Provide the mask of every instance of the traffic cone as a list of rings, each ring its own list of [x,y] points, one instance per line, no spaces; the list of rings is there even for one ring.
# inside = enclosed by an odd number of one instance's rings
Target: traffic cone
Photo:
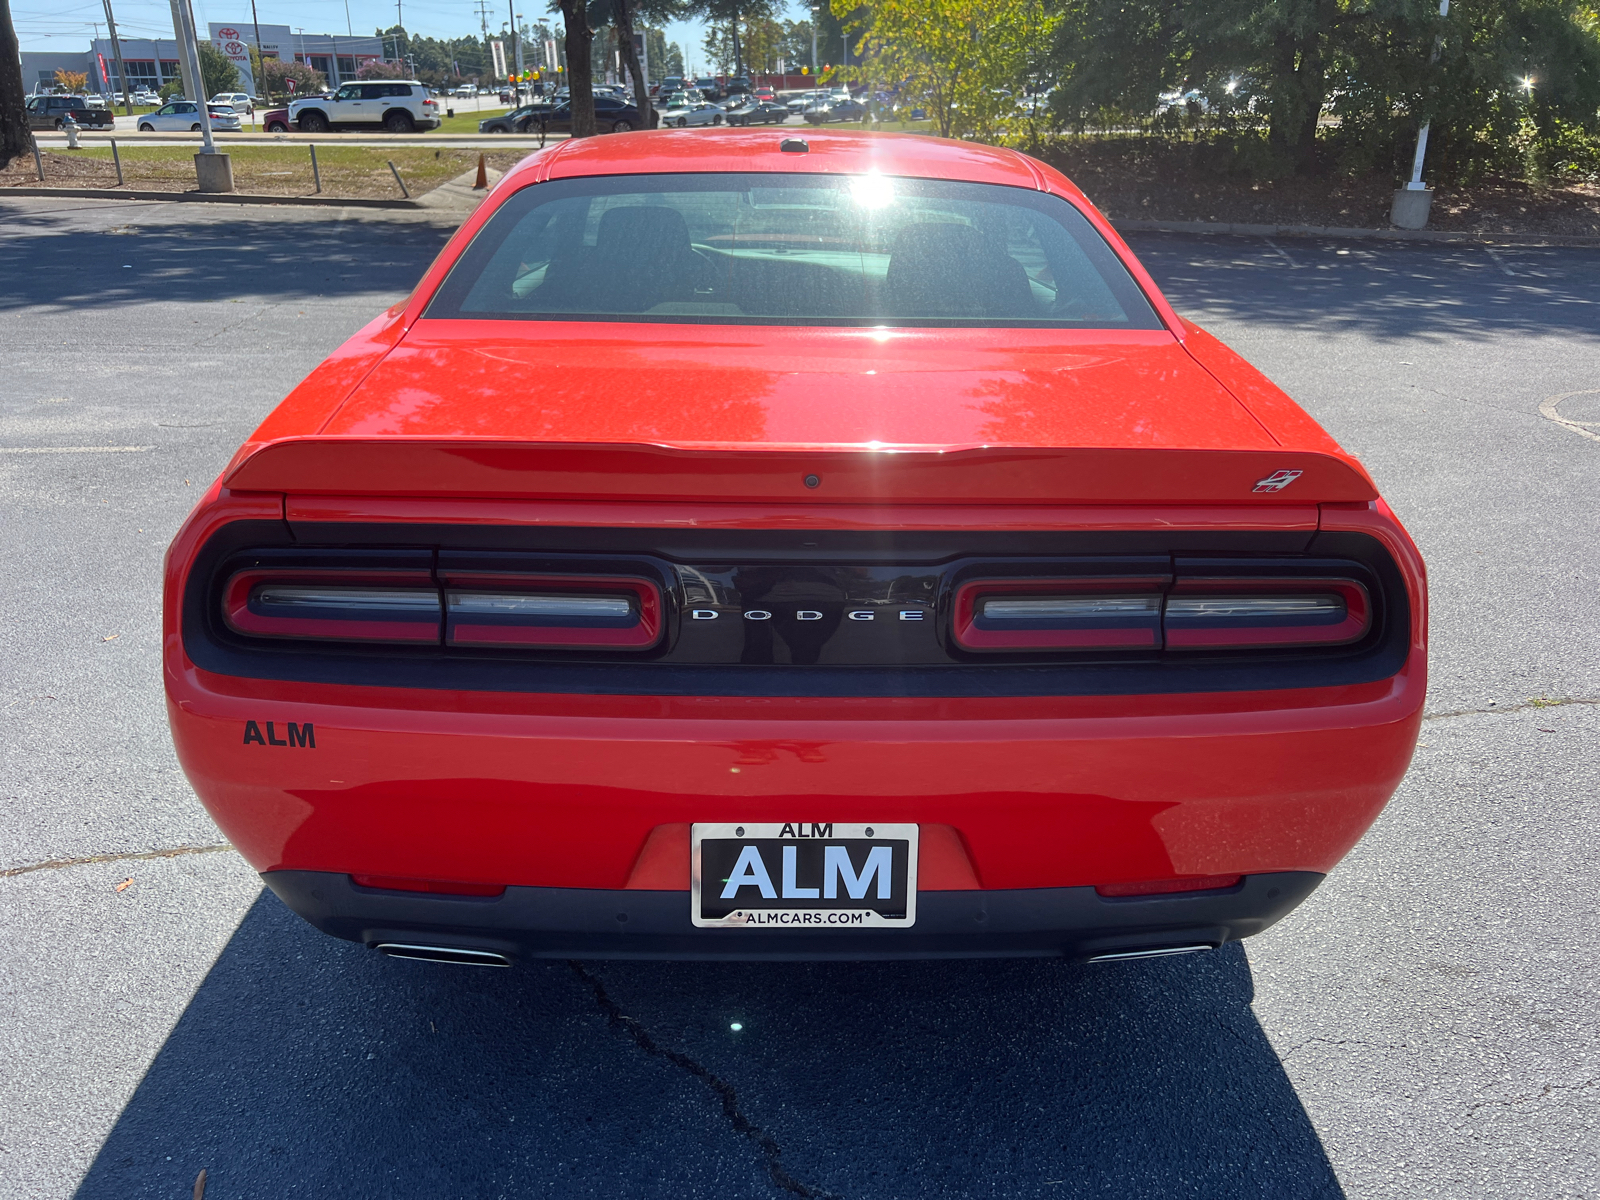
[[[473,190],[485,190],[488,186],[485,155],[480,154],[475,182],[473,186]]]

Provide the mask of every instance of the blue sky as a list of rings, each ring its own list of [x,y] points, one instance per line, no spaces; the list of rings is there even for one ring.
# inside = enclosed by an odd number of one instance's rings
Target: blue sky
[[[22,51],[83,51],[97,30],[105,34],[103,6],[99,0],[12,0],[12,12]],[[438,37],[467,35],[480,29],[477,5],[471,0],[402,0],[405,27],[415,34]],[[343,0],[257,0],[256,15],[261,22],[300,28],[309,33],[346,33],[346,6]],[[113,11],[122,37],[172,37],[171,9],[167,0],[113,0]],[[349,28],[362,35],[396,23],[396,5],[390,0],[348,0]],[[197,25],[203,32],[210,22],[250,23],[250,0],[193,0]],[[705,30],[700,22],[675,22],[667,28],[668,41],[681,44],[689,69],[706,65],[700,49]],[[491,33],[508,18],[507,0],[488,0]],[[548,0],[521,0],[520,12],[527,21],[537,19]],[[807,4],[790,2],[790,19],[797,19]],[[560,28],[559,14],[543,16],[556,30]]]

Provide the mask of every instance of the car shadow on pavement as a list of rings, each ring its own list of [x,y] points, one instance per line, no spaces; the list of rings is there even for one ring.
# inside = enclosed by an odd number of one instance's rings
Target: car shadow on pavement
[[[316,933],[263,891],[201,986],[113,1128],[76,1195],[82,1200],[185,1196],[204,1167],[212,1200],[252,1197],[773,1197],[1342,1197],[1342,1192],[1293,1087],[1253,1015],[1251,970],[1240,946],[1193,958],[1081,966],[1046,960],[885,963],[537,963],[508,971],[396,961]]]
[[[40,306],[77,312],[125,308],[157,302],[203,303],[255,298],[290,300],[368,292],[402,294],[411,288],[454,230],[419,220],[395,220],[369,211],[350,221],[302,209],[274,210],[274,216],[203,213],[182,221],[169,212],[149,214],[150,205],[128,204],[117,212],[98,207],[88,228],[71,209],[20,211],[0,209],[0,279],[0,312]]]

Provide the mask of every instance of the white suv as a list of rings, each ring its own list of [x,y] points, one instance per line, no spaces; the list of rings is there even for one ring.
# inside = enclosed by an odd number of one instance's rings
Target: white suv
[[[323,133],[335,128],[383,128],[395,133],[437,128],[441,123],[438,101],[429,97],[427,86],[417,81],[376,80],[344,84],[330,97],[312,97],[290,102],[289,121],[305,133]]]

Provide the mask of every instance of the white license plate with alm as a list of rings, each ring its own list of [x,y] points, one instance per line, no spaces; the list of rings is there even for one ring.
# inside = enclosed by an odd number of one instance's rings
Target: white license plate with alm
[[[827,930],[907,928],[915,923],[918,828],[916,824],[871,824],[824,822],[693,824],[692,831],[691,913],[694,926],[721,928]]]

